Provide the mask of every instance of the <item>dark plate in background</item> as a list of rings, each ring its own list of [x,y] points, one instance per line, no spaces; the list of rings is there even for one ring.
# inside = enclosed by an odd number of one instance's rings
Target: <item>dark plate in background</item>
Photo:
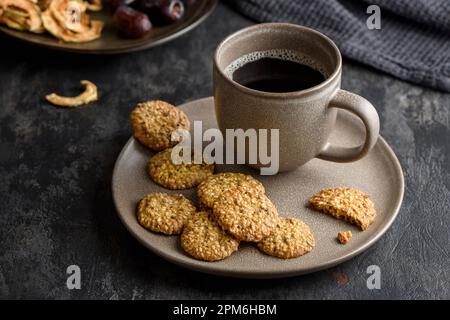
[[[113,24],[112,17],[108,8],[104,8],[101,12],[89,14],[93,20],[102,20],[105,24],[101,38],[91,42],[81,43],[66,43],[55,38],[48,33],[42,34],[36,34],[28,32],[17,31],[4,26],[0,26],[1,31],[15,38],[23,40],[43,47],[65,51],[78,53],[101,54],[114,54],[130,52],[142,50],[167,42],[191,30],[208,17],[212,12],[217,4],[217,0],[198,0],[195,4],[188,8],[182,20],[168,26],[154,27],[152,31],[144,37],[137,39],[128,39],[120,36]]]

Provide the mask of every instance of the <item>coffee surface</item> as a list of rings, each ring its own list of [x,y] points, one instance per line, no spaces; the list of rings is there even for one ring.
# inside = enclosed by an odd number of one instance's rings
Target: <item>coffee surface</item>
[[[324,81],[325,77],[318,71],[307,65],[293,61],[275,58],[265,57],[242,65],[233,72],[232,79],[240,84],[252,89],[260,91],[278,93],[299,91],[307,89],[317,85]]]

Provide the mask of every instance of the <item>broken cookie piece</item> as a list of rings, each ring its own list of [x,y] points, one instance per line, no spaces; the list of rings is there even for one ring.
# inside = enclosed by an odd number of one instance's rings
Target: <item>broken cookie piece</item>
[[[342,187],[321,190],[309,199],[309,203],[312,208],[323,212],[333,216],[338,219],[346,221],[359,227],[363,230],[366,230],[375,220],[376,216],[376,212],[374,204],[369,196],[354,188]]]
[[[346,244],[349,242],[352,236],[352,232],[350,231],[340,231],[339,233],[338,231],[337,239],[339,242],[340,243],[345,245]]]

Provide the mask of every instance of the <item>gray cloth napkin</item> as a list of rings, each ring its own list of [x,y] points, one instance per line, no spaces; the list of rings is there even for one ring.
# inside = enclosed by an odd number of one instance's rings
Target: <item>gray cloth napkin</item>
[[[289,22],[304,25],[319,30],[334,40],[341,50],[343,55],[389,73],[399,78],[424,85],[450,92],[450,0],[227,0],[232,6],[245,15],[259,22]],[[381,9],[381,30],[369,30],[365,22],[370,14],[366,14],[367,6],[377,4]]]

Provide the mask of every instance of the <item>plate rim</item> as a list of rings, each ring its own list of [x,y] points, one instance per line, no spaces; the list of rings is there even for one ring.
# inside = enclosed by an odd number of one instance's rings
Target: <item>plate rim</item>
[[[198,265],[192,265],[169,254],[149,244],[145,241],[128,225],[120,212],[116,199],[118,198],[117,193],[117,184],[118,166],[126,152],[132,143],[137,143],[133,136],[129,138],[119,154],[114,165],[112,177],[112,183],[111,187],[114,205],[118,216],[122,223],[135,239],[152,252],[168,261],[177,265],[191,270],[213,275],[237,278],[260,279],[270,279],[283,278],[302,275],[311,273],[330,268],[349,260],[367,250],[381,238],[392,225],[398,215],[403,201],[405,184],[403,171],[400,162],[392,149],[383,137],[379,135],[378,141],[385,150],[387,155],[394,167],[394,169],[399,178],[400,194],[396,200],[394,212],[376,235],[371,239],[359,247],[344,255],[308,269],[295,271],[290,270],[270,271],[257,271],[253,272],[249,271],[223,270],[215,270],[213,263]],[[212,96],[203,98],[191,100],[178,106],[183,107],[189,104],[206,102],[208,100],[213,100]]]
[[[208,18],[215,10],[218,4],[219,0],[203,0],[205,3],[202,9],[203,13],[195,20],[190,24],[183,28],[169,35],[153,41],[146,42],[142,44],[132,46],[124,48],[108,49],[87,49],[71,47],[65,47],[54,44],[44,43],[31,39],[17,35],[19,31],[11,29],[0,24],[0,31],[7,36],[41,48],[44,48],[58,51],[82,54],[99,55],[111,55],[135,52],[145,50],[171,41],[187,33],[195,28]]]

